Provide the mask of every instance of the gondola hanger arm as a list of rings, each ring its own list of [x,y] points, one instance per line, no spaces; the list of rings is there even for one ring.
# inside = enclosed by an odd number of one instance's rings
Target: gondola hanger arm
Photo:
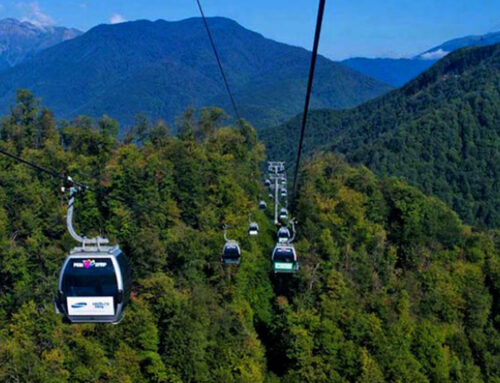
[[[79,188],[73,186],[69,188],[70,197],[68,202],[67,219],[67,225],[68,231],[72,237],[84,247],[87,245],[96,245],[99,249],[101,244],[108,244],[109,240],[106,238],[102,238],[99,236],[92,238],[88,238],[84,236],[80,236],[75,230],[73,225],[73,221],[74,205],[75,195],[79,192]]]

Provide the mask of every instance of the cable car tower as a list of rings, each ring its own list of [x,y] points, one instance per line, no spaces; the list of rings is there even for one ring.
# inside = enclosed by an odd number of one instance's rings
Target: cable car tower
[[[67,214],[67,227],[70,234],[80,245],[71,250],[64,263],[60,273],[57,298],[55,302],[56,312],[63,315],[65,321],[72,323],[119,323],[123,317],[123,312],[130,299],[131,275],[128,261],[118,245],[109,246],[109,240],[101,237],[88,238],[77,234],[73,226],[74,199],[78,189],[71,186],[69,203]]]
[[[273,185],[274,197],[274,221],[275,225],[279,225],[279,216],[278,212],[280,192],[280,185],[282,185],[284,180],[286,185],[285,162],[281,161],[268,161],[268,165],[269,179]]]
[[[295,224],[293,220],[290,216],[287,207],[287,179],[285,169],[285,162],[279,161],[268,161],[268,178],[272,182],[268,184],[274,192],[274,224],[278,227],[277,234],[277,242],[272,253],[272,258],[273,270],[275,274],[280,273],[296,273],[299,269],[299,264],[296,251],[292,243],[295,238]],[[289,223],[290,224],[292,225],[292,235],[288,227]],[[280,210],[280,196],[283,203]]]

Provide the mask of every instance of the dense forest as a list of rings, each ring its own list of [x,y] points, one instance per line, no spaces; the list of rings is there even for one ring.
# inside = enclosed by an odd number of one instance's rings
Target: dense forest
[[[269,212],[256,211],[257,202],[264,191],[259,168],[266,155],[252,127],[244,122],[228,127],[221,109],[189,110],[177,120],[179,134],[172,136],[168,125],[140,120],[123,139],[118,139],[118,124],[106,116],[96,121],[85,117],[55,122],[52,112],[41,107],[30,92],[19,91],[17,104],[1,123],[1,148],[90,184],[101,192],[87,192],[77,200],[76,221],[79,231],[88,234],[105,233],[120,244],[131,260],[134,279],[132,302],[119,325],[65,325],[55,313],[53,305],[59,269],[69,249],[75,245],[65,228],[66,197],[60,193],[60,182],[0,156],[0,382],[224,382],[500,382],[500,232],[480,231],[463,224],[454,212],[443,203],[396,179],[378,178],[365,167],[352,167],[334,154],[319,155],[304,166],[295,210],[299,231],[296,245],[302,266],[296,276],[273,277],[269,258],[276,236]],[[230,236],[240,241],[243,252],[240,268],[222,268],[219,261],[223,243],[222,224],[231,224]],[[257,239],[246,236],[249,212],[262,228]]]
[[[500,44],[477,48],[467,48],[450,54],[404,87],[356,108],[342,111],[324,110],[311,112],[304,148],[310,155],[318,150],[341,152],[351,162],[364,164],[380,175],[391,175],[400,176],[426,193],[438,196],[457,212],[466,223],[483,226],[500,228]],[[275,129],[269,129],[261,134],[271,157],[292,160],[295,154],[301,116]]]

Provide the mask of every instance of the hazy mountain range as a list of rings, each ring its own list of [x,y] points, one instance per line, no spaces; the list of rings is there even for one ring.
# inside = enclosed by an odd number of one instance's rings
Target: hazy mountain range
[[[22,22],[11,18],[0,20],[0,71],[10,68],[24,61],[33,57],[37,52],[57,44],[63,41],[71,39],[82,34],[82,32],[74,28],[56,27],[40,27],[26,21]]]
[[[6,113],[15,100],[15,93],[18,88],[28,88],[59,116],[69,118],[82,114],[96,117],[106,114],[119,120],[122,125],[132,124],[138,112],[152,120],[161,119],[171,122],[189,106],[199,107],[217,105],[234,115],[202,23],[198,17],[175,22],[143,20],[112,25],[100,25],[84,33],[74,29],[59,27],[42,27],[12,19],[0,20],[0,113]],[[302,110],[311,52],[304,49],[273,41],[226,18],[210,18],[209,22],[232,90],[241,116],[253,123],[257,129],[277,125],[293,117]],[[481,36],[473,36],[452,40],[430,49],[411,59],[380,59],[354,58],[338,63],[323,57],[318,60],[311,108],[341,109],[356,106],[384,93],[407,82],[435,63],[438,58],[455,49],[471,45],[485,45],[500,40],[500,32]]]
[[[199,107],[217,104],[232,113],[216,62],[200,17],[175,22],[143,20],[112,25],[99,25],[80,36],[42,51],[33,58],[0,73],[0,112],[6,112],[14,101],[16,89],[27,88],[43,99],[43,103],[55,111],[56,115],[66,118],[81,114],[96,116],[107,114],[125,124],[132,123],[138,112],[152,119],[161,118],[171,122],[189,106]],[[277,124],[294,116],[302,110],[311,54],[307,50],[273,41],[226,18],[209,18],[209,23],[232,90],[241,115],[259,127]],[[312,100],[312,108],[343,108],[358,105],[389,90],[390,86],[323,57],[318,57],[315,90]]]
[[[496,32],[483,35],[472,36],[468,36],[451,40],[430,49],[412,58],[403,58],[399,59],[387,58],[361,58],[363,57],[352,58],[342,61],[342,63],[364,74],[386,83],[394,87],[398,87],[403,85],[430,67],[437,61],[449,53],[461,48],[471,46],[482,46],[494,44],[500,42],[500,32]]]

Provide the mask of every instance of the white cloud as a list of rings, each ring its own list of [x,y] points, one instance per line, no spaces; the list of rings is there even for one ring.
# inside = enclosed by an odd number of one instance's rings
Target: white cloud
[[[401,59],[410,58],[415,56],[407,53],[403,53],[392,50],[386,50],[388,51],[383,51],[375,55],[369,57],[378,58],[386,58]]]
[[[43,27],[52,26],[54,23],[53,19],[47,14],[42,11],[37,1],[29,3],[21,2],[16,4],[22,11],[22,16],[21,21],[25,21],[29,22],[38,27]]]
[[[125,22],[126,20],[123,15],[116,13],[115,13],[111,15],[109,20],[111,24],[115,24]]]
[[[88,5],[86,2],[81,2],[79,5],[80,8],[83,9],[87,9]]]
[[[425,53],[420,56],[422,59],[427,60],[433,60],[440,59],[448,54],[450,52],[444,51],[444,50],[440,48],[440,49],[430,52]]]

